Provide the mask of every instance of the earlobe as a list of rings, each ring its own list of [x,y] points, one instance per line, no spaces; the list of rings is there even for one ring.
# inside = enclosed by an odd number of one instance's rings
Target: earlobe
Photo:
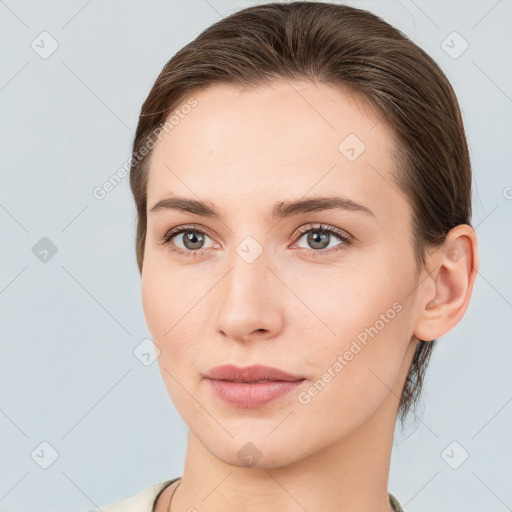
[[[426,262],[429,276],[424,281],[420,291],[420,310],[414,333],[417,338],[426,341],[437,339],[452,329],[461,319],[467,310],[478,268],[477,240],[475,231],[468,225],[457,225],[448,233],[444,243],[438,248],[430,253]]]

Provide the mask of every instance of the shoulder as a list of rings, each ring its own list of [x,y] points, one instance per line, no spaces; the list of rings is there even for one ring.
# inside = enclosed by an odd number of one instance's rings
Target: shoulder
[[[145,488],[139,491],[134,495],[101,507],[100,508],[87,511],[88,512],[152,512],[154,503],[158,495],[168,486],[179,478],[179,477],[173,479],[160,482]]]

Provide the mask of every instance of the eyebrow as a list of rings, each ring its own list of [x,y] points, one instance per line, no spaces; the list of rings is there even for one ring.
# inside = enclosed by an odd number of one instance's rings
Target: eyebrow
[[[274,219],[290,217],[299,214],[331,210],[344,210],[361,212],[375,217],[374,213],[367,207],[348,198],[340,196],[316,196],[305,199],[278,202],[273,205],[270,216]],[[204,201],[175,196],[171,196],[160,200],[150,209],[150,213],[165,210],[174,210],[187,212],[201,216],[220,220],[224,217],[212,204]]]

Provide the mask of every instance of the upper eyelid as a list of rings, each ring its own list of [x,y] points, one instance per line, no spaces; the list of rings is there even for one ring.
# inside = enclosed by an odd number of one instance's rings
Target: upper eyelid
[[[340,236],[344,236],[347,238],[352,238],[352,236],[346,231],[340,228],[335,227],[328,224],[316,223],[320,225],[313,225],[305,226],[301,227],[296,231],[297,235],[302,235],[307,232],[313,230],[326,230],[332,234]]]
[[[170,229],[164,234],[163,239],[178,235],[188,231],[194,231],[203,232],[212,238],[210,230],[201,226],[189,225],[182,225],[184,226],[179,226]]]

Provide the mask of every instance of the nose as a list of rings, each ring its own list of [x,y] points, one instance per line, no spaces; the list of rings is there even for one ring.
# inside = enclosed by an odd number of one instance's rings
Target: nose
[[[284,296],[283,285],[271,269],[269,260],[264,251],[255,261],[249,262],[237,254],[231,259],[232,265],[230,270],[220,284],[218,292],[217,323],[217,329],[225,337],[238,341],[246,342],[255,339],[267,339],[278,336],[283,327],[285,310],[282,303]]]

